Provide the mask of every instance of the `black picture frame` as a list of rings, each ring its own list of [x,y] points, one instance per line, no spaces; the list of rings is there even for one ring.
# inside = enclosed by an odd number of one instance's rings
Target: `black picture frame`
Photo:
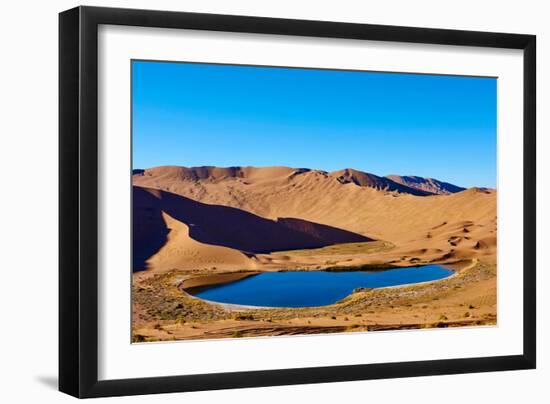
[[[536,37],[532,35],[463,31],[302,20],[110,8],[78,7],[59,14],[59,218],[59,390],[80,398],[283,385],[495,371],[535,368],[536,364],[536,200],[536,132]],[[98,381],[98,150],[98,28],[100,24],[218,31],[401,42],[517,49],[523,50],[524,66],[523,114],[524,168],[523,209],[524,228],[523,241],[524,254],[523,269],[523,351],[521,355],[306,368],[113,380]]]

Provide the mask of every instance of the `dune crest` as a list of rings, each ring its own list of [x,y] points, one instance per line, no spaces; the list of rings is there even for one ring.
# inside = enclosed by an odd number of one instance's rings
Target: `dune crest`
[[[420,196],[426,196],[434,193],[407,186],[406,184],[398,183],[389,178],[376,176],[376,175],[348,168],[330,173],[331,176],[336,178],[340,183],[345,184],[352,183],[359,186],[372,188],[379,190],[393,192],[393,191],[403,193]]]
[[[409,176],[389,175],[385,177],[404,186],[433,194],[444,195],[460,192],[465,190],[465,188],[431,178],[426,178],[415,176]]]
[[[185,269],[205,268],[210,269],[220,269],[238,266],[244,269],[251,269],[255,268],[255,264],[254,260],[237,250],[221,246],[212,245],[201,243],[191,238],[189,234],[189,226],[175,219],[165,212],[162,212],[162,217],[169,231],[166,242],[159,251],[147,260],[148,268],[158,270],[169,270],[174,268]]]
[[[208,180],[214,182],[231,178],[254,179],[270,178],[286,176],[290,175],[299,169],[279,166],[269,167],[242,167],[238,166],[230,167],[201,166],[197,167],[168,166],[161,166],[142,170],[137,170],[137,174],[146,177],[152,177],[166,181],[174,180],[179,181],[195,181]]]

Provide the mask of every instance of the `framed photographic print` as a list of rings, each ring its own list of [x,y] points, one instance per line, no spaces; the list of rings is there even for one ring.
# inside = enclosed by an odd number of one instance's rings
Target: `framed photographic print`
[[[60,13],[60,390],[78,398],[523,369],[535,368],[535,36],[527,35],[173,12],[80,7]]]

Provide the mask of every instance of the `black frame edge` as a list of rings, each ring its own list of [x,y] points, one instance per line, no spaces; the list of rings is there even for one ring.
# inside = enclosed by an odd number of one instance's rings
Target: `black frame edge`
[[[80,178],[79,197],[79,207],[80,211],[79,220],[79,273],[80,277],[79,338],[80,371],[79,378],[79,397],[87,397],[92,387],[98,383],[98,223],[98,59],[98,37],[97,33],[98,23],[90,18],[89,7],[79,7],[80,17],[80,41],[81,47],[79,55],[80,90],[79,105],[80,112],[79,131],[79,174]]]
[[[59,17],[59,157],[59,309],[59,390],[74,396],[79,396],[79,332],[78,328],[79,316],[79,280],[78,261],[79,239],[78,214],[79,162],[78,155],[79,143],[78,139],[79,109],[79,52],[80,48],[79,31],[79,8],[64,11]]]
[[[293,19],[266,17],[185,12],[86,6],[80,6],[81,10],[93,21],[103,24],[155,27],[162,28],[178,28],[243,33],[252,33],[314,37],[351,39],[413,43],[425,43],[442,45],[488,47],[518,49],[523,49],[533,35],[509,33],[433,28],[426,28],[343,22]]]
[[[524,87],[523,91],[524,149],[523,165],[524,171],[523,200],[524,204],[523,208],[524,228],[523,235],[524,273],[523,296],[524,305],[523,310],[524,321],[523,346],[525,360],[529,362],[531,368],[536,368],[536,271],[537,267],[536,250],[536,35],[528,36],[524,49]]]
[[[251,388],[288,385],[329,383],[336,382],[370,380],[411,377],[434,376],[456,374],[475,373],[531,369],[533,365],[523,355],[508,356],[407,362],[308,368],[287,369],[245,372],[239,372],[131,379],[101,381],[94,385],[83,397],[90,398],[133,395],[170,393],[241,388]]]
[[[536,246],[535,242],[536,172],[535,156],[536,138],[536,36],[529,35],[417,28],[303,20],[93,7],[81,6],[59,14],[59,200],[59,391],[81,398],[161,393],[361,380],[526,369],[536,368]],[[98,164],[97,123],[97,29],[99,24],[176,28],[322,37],[506,48],[524,50],[524,324],[524,351],[522,355],[425,361],[209,374],[98,381],[97,304],[98,300],[97,273]]]

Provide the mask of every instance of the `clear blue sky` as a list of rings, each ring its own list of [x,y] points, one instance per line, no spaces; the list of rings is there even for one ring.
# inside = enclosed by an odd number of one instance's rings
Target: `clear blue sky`
[[[280,68],[161,62],[133,61],[132,91],[133,123],[133,168],[146,168],[163,165],[200,166],[266,166],[279,165],[320,169],[330,171],[345,168],[352,168],[380,175],[397,174],[430,177],[467,187],[473,186],[496,187],[496,78],[484,78]]]

